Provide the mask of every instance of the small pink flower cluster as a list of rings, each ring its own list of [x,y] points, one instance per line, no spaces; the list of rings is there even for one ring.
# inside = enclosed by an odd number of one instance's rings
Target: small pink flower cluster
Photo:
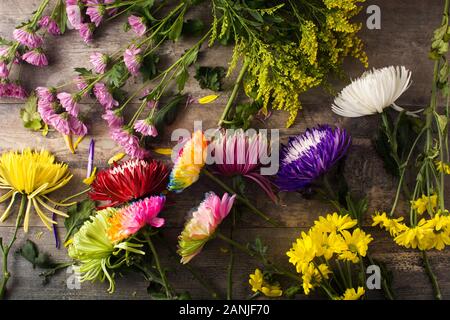
[[[115,0],[66,0],[66,11],[69,23],[75,29],[79,31],[80,35],[85,42],[88,43],[92,42],[95,28],[99,27],[106,16],[114,16],[117,12],[117,8],[108,8],[108,6],[114,4]],[[85,21],[84,17],[88,17],[87,21]]]
[[[87,134],[88,130],[85,124],[78,119],[79,113],[78,96],[63,92],[57,94],[55,89],[41,87],[36,88],[36,94],[38,98],[38,111],[41,117],[46,124],[53,127],[62,134],[67,136],[69,135],[84,136]]]

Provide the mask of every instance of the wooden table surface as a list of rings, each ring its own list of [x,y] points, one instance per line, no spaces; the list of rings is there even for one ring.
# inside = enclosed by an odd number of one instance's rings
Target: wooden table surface
[[[361,36],[366,43],[371,67],[380,67],[388,65],[404,65],[413,71],[413,86],[398,100],[401,106],[425,107],[428,103],[432,73],[432,64],[427,57],[432,31],[440,23],[443,1],[437,0],[370,0],[365,5],[376,4],[380,6],[382,15],[382,30],[368,30],[364,24]],[[308,127],[323,123],[330,123],[347,128],[353,137],[353,145],[346,166],[346,175],[352,190],[358,194],[367,194],[370,202],[370,211],[390,208],[397,181],[387,174],[371,143],[377,130],[378,118],[344,119],[333,114],[330,110],[331,96],[319,89],[302,96],[304,108],[294,126],[285,130],[286,113],[275,112],[268,123],[269,128],[279,128],[283,142],[290,135],[301,133]],[[304,200],[297,194],[281,193],[282,205],[273,205],[260,191],[251,195],[255,200],[256,205],[281,222],[284,226],[276,229],[259,221],[246,211],[235,232],[235,238],[242,242],[251,241],[257,236],[270,245],[270,255],[278,262],[287,264],[286,252],[300,231],[307,229],[318,216],[330,212],[333,208],[316,201]],[[48,38],[45,44],[51,66],[40,69],[24,65],[19,72],[25,86],[30,90],[38,86],[60,85],[75,77],[74,67],[89,67],[89,55],[96,50],[110,54],[128,43],[130,36],[122,31],[123,20],[119,19],[101,27],[92,46],[86,46],[76,32],[69,32],[61,38]],[[116,293],[108,295],[106,283],[83,283],[80,290],[69,289],[65,282],[71,275],[63,271],[52,279],[48,285],[43,286],[36,270],[22,258],[12,253],[9,265],[14,277],[9,282],[11,299],[148,299],[146,284],[140,276],[130,274],[117,280]],[[47,138],[23,128],[19,115],[21,104],[14,101],[0,100],[0,151],[23,148],[27,146],[50,149],[60,160],[68,162],[75,176],[72,182],[56,196],[61,198],[83,188],[81,182],[86,170],[89,138],[82,143],[76,155],[69,154],[60,135],[51,132]],[[385,233],[371,227],[367,218],[365,224],[375,239],[371,247],[374,256],[386,263],[394,275],[394,289],[399,299],[432,298],[432,290],[421,264],[419,253],[397,247]],[[206,191],[218,189],[203,177],[199,182],[174,199],[175,203],[163,212],[168,222],[163,232],[173,249],[188,211],[199,203]],[[225,293],[228,256],[225,243],[213,239],[192,263],[193,267],[220,292]],[[93,101],[85,100],[82,108],[88,114],[92,137],[96,142],[95,165],[104,168],[108,158],[120,150],[109,137],[107,129],[100,117],[101,109]],[[202,120],[205,128],[213,127],[220,115],[236,74],[228,80],[226,90],[213,105],[193,105],[182,113],[170,129],[185,128],[192,130],[194,120]],[[10,38],[15,25],[29,17],[39,4],[39,0],[0,0],[0,36]],[[189,291],[193,298],[209,298],[208,294],[176,260],[169,255],[163,244],[158,244],[164,265],[170,267],[169,276],[171,283],[180,291]],[[37,243],[40,249],[49,253],[57,261],[68,261],[66,251],[55,249],[53,235],[44,228],[37,217],[33,216],[29,233],[21,232],[16,248],[29,238]],[[249,296],[248,274],[260,266],[257,261],[237,253],[234,281],[236,299]],[[450,250],[443,252],[430,252],[430,259],[440,282],[444,298],[450,298]],[[199,64],[209,66],[226,65],[230,57],[230,49],[222,47],[204,51]],[[166,46],[160,53],[166,61],[177,57],[190,45],[188,40]],[[210,93],[199,88],[195,80],[190,80],[186,92],[197,98]],[[344,67],[353,78],[364,70],[355,60],[349,60]],[[0,236],[8,238],[12,235],[14,219],[10,219],[0,226]],[[170,148],[171,142],[167,136],[161,146]],[[364,23],[368,17],[364,10],[358,18]],[[209,7],[191,15],[207,14]],[[340,89],[345,84],[336,82],[336,88]],[[138,78],[129,88],[140,83]],[[58,228],[63,235],[64,227]]]

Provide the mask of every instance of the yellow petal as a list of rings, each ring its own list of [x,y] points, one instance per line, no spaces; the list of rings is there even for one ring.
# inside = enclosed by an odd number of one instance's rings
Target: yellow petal
[[[115,163],[113,162],[117,162],[124,158],[127,155],[124,153],[118,153],[112,157],[108,160],[108,164],[111,165]]]
[[[97,167],[94,167],[94,168],[90,176],[90,177],[83,179],[83,183],[89,186],[90,185],[93,183],[96,178]]]
[[[70,150],[72,154],[75,154],[75,150],[73,144],[72,135],[64,135],[64,139],[69,150]]]
[[[209,95],[204,97],[203,97],[198,100],[199,103],[202,104],[208,104],[216,100],[219,96],[220,95]]]
[[[75,151],[77,149],[79,144],[84,140],[85,136],[81,136],[79,137],[78,137],[73,146],[73,147]]]
[[[152,150],[154,151],[154,152],[161,155],[169,155],[169,157],[172,153],[172,149],[170,148],[156,148]]]

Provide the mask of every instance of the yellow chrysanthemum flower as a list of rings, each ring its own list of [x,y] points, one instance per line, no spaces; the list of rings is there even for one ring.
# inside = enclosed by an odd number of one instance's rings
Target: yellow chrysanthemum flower
[[[438,161],[434,164],[436,164],[436,168],[438,172],[442,172],[447,175],[450,175],[450,165],[449,163],[445,163],[441,161]]]
[[[336,300],[358,300],[362,297],[363,297],[365,293],[365,289],[362,287],[358,287],[356,291],[354,288],[346,289],[346,290],[343,295],[343,296]]]
[[[437,202],[438,198],[436,194],[430,196],[422,195],[422,197],[414,201],[411,201],[411,205],[413,209],[417,211],[418,214],[422,214],[427,211],[429,207],[434,212],[437,206]]]
[[[0,158],[0,189],[10,190],[0,198],[1,203],[11,198],[10,202],[6,210],[0,218],[1,223],[9,216],[12,207],[18,194],[22,195],[21,209],[18,215],[24,214],[24,220],[23,224],[25,232],[28,232],[31,209],[32,205],[38,215],[47,228],[51,230],[51,225],[57,223],[46,216],[40,206],[51,212],[62,216],[67,217],[65,213],[56,209],[46,202],[50,202],[54,205],[64,205],[51,200],[48,196],[48,194],[64,186],[71,180],[72,176],[68,168],[67,164],[55,162],[55,157],[47,151],[43,150],[39,152],[33,151],[29,148],[19,152],[11,151],[3,154]]]
[[[352,261],[350,262],[356,263],[359,261],[359,257],[365,257],[367,253],[369,243],[374,240],[371,235],[367,234],[363,231],[357,227],[351,234],[349,231],[345,230],[341,232],[347,246],[347,250],[343,251],[339,256],[340,259],[345,260]]]
[[[256,269],[254,273],[249,275],[249,283],[252,288],[252,291],[256,293],[256,292],[260,292],[264,294],[265,296],[270,297],[279,297],[282,295],[282,291],[278,283],[271,284],[266,281],[262,272],[258,269]]]
[[[304,232],[302,232],[301,237],[297,239],[295,243],[293,243],[292,248],[286,253],[289,258],[289,262],[296,266],[297,272],[302,272],[302,269],[306,266],[315,258],[316,254],[316,250],[312,240],[310,236]]]
[[[334,232],[338,232],[349,229],[353,227],[357,224],[357,221],[353,219],[348,215],[343,216],[336,213],[329,214],[325,217],[319,217],[319,220],[315,222],[313,229],[314,231],[331,233]]]
[[[383,228],[391,234],[391,236],[396,236],[400,233],[406,230],[407,230],[408,227],[403,223],[401,222],[405,219],[402,217],[395,219],[388,218],[386,213],[384,211],[381,215],[380,212],[376,212],[376,214],[372,217],[373,221],[372,226],[376,226],[378,225],[382,228]]]
[[[323,279],[329,279],[329,275],[333,273],[326,264],[320,264],[317,269],[313,263],[309,263],[302,272],[302,286],[305,294],[308,295],[310,294],[311,290],[320,285]]]
[[[406,230],[395,237],[394,240],[397,244],[406,248],[411,248],[415,249],[418,248],[421,250],[426,250],[429,248],[428,241],[429,237],[429,233],[432,232],[432,229],[426,227],[425,225],[427,221],[425,219],[421,219],[417,225],[413,227],[408,227]]]
[[[311,229],[310,236],[314,245],[316,253],[315,254],[318,258],[323,256],[326,260],[330,260],[334,254],[338,254],[345,250],[346,250],[347,246],[344,240],[341,235],[340,235],[335,232],[329,233],[331,234],[325,233],[321,233]]]

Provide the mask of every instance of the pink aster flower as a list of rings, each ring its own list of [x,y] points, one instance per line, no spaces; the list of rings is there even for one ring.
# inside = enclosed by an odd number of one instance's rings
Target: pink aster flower
[[[97,52],[95,53],[93,53],[90,57],[90,61],[94,68],[94,70],[96,73],[103,74],[106,70],[108,62],[109,59],[107,55]]]
[[[38,23],[39,27],[44,28],[46,28],[48,32],[52,35],[57,36],[61,35],[61,31],[58,25],[55,20],[54,20],[49,16],[43,16],[39,21]]]
[[[51,118],[55,113],[52,102],[46,99],[40,99],[38,94],[38,100],[37,109],[42,119],[46,124],[50,124],[50,120]]]
[[[67,119],[67,113],[59,114],[54,113],[48,116],[48,124],[55,128],[58,132],[64,135],[68,135],[71,134],[71,130],[70,125]]]
[[[78,115],[79,111],[78,100],[79,100],[76,96],[66,92],[62,92],[62,93],[57,94],[57,98],[58,98],[63,108],[71,115],[75,117]]]
[[[116,242],[127,238],[137,233],[142,228],[148,225],[157,228],[164,226],[165,221],[163,218],[159,218],[158,216],[162,209],[165,203],[165,196],[152,196],[135,202],[117,212],[110,218],[109,222],[110,226],[107,232],[111,241]]]
[[[112,95],[109,91],[107,87],[104,83],[98,82],[100,83],[95,84],[94,87],[93,91],[95,96],[100,104],[101,105],[107,110],[111,109],[115,107],[119,106],[119,102],[114,99]]]
[[[88,84],[86,80],[81,76],[77,76],[74,80],[74,82],[76,86],[79,91],[84,91],[88,86]],[[87,92],[86,93],[87,95]]]
[[[67,4],[66,11],[68,20],[70,24],[74,29],[79,30],[81,27],[82,23],[82,19],[81,10],[77,3],[75,1],[75,4]]]
[[[97,1],[90,0],[86,3],[88,3],[88,9],[87,7],[86,13],[90,18],[91,22],[95,24],[96,28],[100,25],[103,20],[103,19],[105,12],[105,7],[102,5]]]
[[[69,115],[68,120],[69,125],[71,133],[77,136],[84,136],[87,134],[88,130],[85,124],[82,122],[77,118]]]
[[[130,26],[133,30],[138,36],[143,36],[147,30],[147,28],[144,22],[144,18],[133,15],[132,15],[128,17],[128,22]]]
[[[11,98],[22,100],[27,99],[28,95],[25,89],[20,85],[16,83],[12,83],[8,81],[4,82],[0,82],[0,97]]]
[[[130,157],[134,158],[143,159],[149,156],[149,152],[141,147],[139,143],[139,138],[132,133],[132,130],[124,127],[119,128],[112,128],[110,132],[112,139],[118,143]]]
[[[226,192],[221,198],[212,192],[206,194],[204,201],[199,206],[192,214],[192,217],[187,222],[179,238],[178,247],[178,252],[182,258],[181,259],[181,263],[186,264],[194,257],[201,252],[203,247],[214,234],[217,228],[229,213],[233,205],[236,196],[234,195],[230,197]]]
[[[124,120],[120,110],[116,109],[117,110],[106,110],[105,114],[102,115],[102,118],[106,121],[108,125],[111,129],[115,128],[119,128],[123,126],[124,122]]]
[[[30,48],[35,48],[40,47],[43,43],[43,38],[38,35],[35,32],[27,30],[23,28],[19,28],[14,30],[13,35],[14,39],[20,43],[21,44]]]
[[[8,64],[3,60],[1,61],[0,62],[0,78],[4,78],[4,79],[8,78],[9,74]]]
[[[82,38],[84,42],[88,44],[92,42],[93,38],[93,33],[95,28],[94,24],[90,23],[82,23],[80,26],[79,31],[80,35]]]
[[[141,67],[142,58],[140,54],[142,50],[134,45],[133,45],[126,49],[126,50],[124,54],[124,61],[129,71],[132,75],[138,75],[140,67]]]
[[[48,60],[45,54],[42,50],[41,48],[36,48],[23,54],[22,59],[28,63],[32,65],[40,67],[43,66],[47,66],[48,64]]]
[[[149,136],[156,137],[158,134],[158,132],[156,128],[153,124],[153,121],[150,119],[144,119],[146,120],[141,120],[136,122],[134,126],[134,129],[138,132],[145,136]]]
[[[45,87],[37,87],[35,90],[37,96],[39,101],[52,102],[56,101],[55,100],[55,98],[53,90],[49,88]]]

